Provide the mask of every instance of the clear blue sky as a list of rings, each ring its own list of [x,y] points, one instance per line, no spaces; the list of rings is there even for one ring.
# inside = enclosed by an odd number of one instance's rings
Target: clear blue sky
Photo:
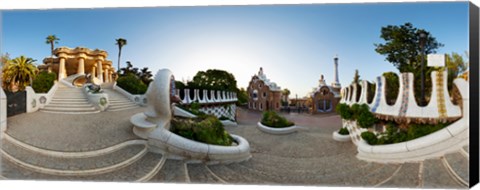
[[[267,77],[283,88],[289,88],[293,95],[303,96],[317,85],[321,74],[325,75],[328,84],[333,83],[333,57],[338,53],[340,81],[344,87],[352,81],[355,69],[359,70],[362,79],[372,80],[386,71],[397,71],[394,67],[374,51],[374,43],[381,43],[380,30],[383,25],[400,25],[410,21],[415,27],[426,29],[446,46],[439,49],[439,53],[463,52],[468,50],[468,2],[456,2],[451,3],[326,4],[308,5],[246,6],[179,7],[53,10],[18,10],[2,11],[2,32],[1,49],[2,53],[8,52],[12,57],[23,55],[37,59],[38,65],[46,57],[50,55],[49,45],[45,44],[45,37],[53,33],[61,39],[56,46],[99,48],[109,52],[109,58],[116,68],[118,48],[115,44],[115,39],[121,37],[127,39],[128,43],[122,50],[122,63],[125,67],[125,61],[131,61],[136,68],[148,67],[155,72],[159,69],[166,68],[172,70],[177,80],[192,78],[197,71],[213,68],[227,70],[235,75],[239,87],[246,87],[252,75],[258,72],[259,67],[263,67]]]

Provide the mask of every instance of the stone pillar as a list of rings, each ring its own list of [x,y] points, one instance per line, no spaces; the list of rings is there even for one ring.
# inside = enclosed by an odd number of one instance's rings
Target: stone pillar
[[[86,55],[82,53],[83,54],[79,54],[78,57],[78,63],[77,74],[85,74],[85,69],[84,64],[86,57]]]
[[[97,57],[97,78],[99,78],[99,79],[102,83],[104,82],[103,77],[103,71],[102,67],[103,57],[99,57],[98,59]]]
[[[104,67],[103,76],[104,82],[108,82],[108,73],[107,75],[108,70],[105,68]]]
[[[59,57],[60,60],[59,63],[58,80],[60,80],[66,77],[66,70],[65,66],[66,58],[64,54],[60,54]]]
[[[96,77],[96,66],[94,66],[96,65],[92,66],[91,75],[92,77]]]
[[[112,77],[113,73],[113,71],[111,68],[109,71],[109,81],[112,82],[113,82],[113,75]]]

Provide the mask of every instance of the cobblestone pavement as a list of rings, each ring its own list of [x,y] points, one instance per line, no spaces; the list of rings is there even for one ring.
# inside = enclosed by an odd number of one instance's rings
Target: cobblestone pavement
[[[430,160],[418,163],[394,164],[383,164],[361,161],[356,158],[356,146],[351,142],[338,142],[333,140],[332,133],[341,127],[341,118],[335,114],[319,114],[315,115],[292,113],[281,113],[287,118],[306,129],[287,135],[274,135],[265,133],[257,129],[256,124],[261,120],[261,112],[251,111],[239,108],[237,112],[238,127],[227,126],[226,131],[246,138],[250,145],[252,157],[248,162],[220,165],[189,164],[182,161],[168,160],[162,162],[162,155],[149,153],[136,162],[130,163],[108,173],[84,176],[61,176],[45,174],[20,167],[15,163],[4,159],[1,164],[2,175],[9,179],[116,181],[134,181],[140,179],[147,179],[151,182],[184,183],[210,183],[291,185],[384,187],[443,188],[466,188],[449,175],[441,159]],[[22,142],[42,148],[54,150],[77,151],[96,150],[123,142],[130,139],[135,139],[129,119],[132,115],[144,111],[145,107],[115,112],[103,112],[98,114],[78,115],[52,114],[41,112],[20,115],[9,118],[8,134]],[[130,146],[107,155],[83,159],[64,160],[40,156],[37,160],[32,152],[16,150],[14,145],[8,145],[4,151],[25,162],[47,168],[77,170],[107,167],[127,159],[140,150]],[[468,157],[462,156],[469,153],[456,153],[446,158],[454,166],[458,165],[460,175],[468,171]],[[157,171],[154,167],[158,165],[162,167]]]
[[[139,112],[143,112],[146,108],[138,108],[115,112],[102,112],[94,114],[58,114],[42,112],[39,111],[32,113],[21,114],[8,118],[8,127],[7,134],[23,142],[40,148],[59,151],[81,151],[96,150],[111,146],[125,141],[138,138],[132,133],[132,126],[129,120],[131,116]]]

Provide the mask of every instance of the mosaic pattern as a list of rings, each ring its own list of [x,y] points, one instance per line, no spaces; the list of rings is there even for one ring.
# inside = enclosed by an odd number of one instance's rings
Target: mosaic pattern
[[[382,94],[382,89],[383,87],[381,77],[377,77],[377,83],[376,87],[377,85],[376,99],[373,106],[372,107],[370,111],[375,113],[380,103],[380,101]]]
[[[219,118],[222,116],[224,116],[230,119],[235,121],[235,114],[236,106],[233,102],[233,104],[223,105],[208,107],[203,107],[199,110],[207,114],[211,114],[217,116],[215,117]]]
[[[440,118],[444,118],[447,117],[447,113],[446,109],[444,93],[444,74],[443,70],[436,72],[436,78],[437,76],[435,83],[436,81],[437,91],[437,105],[439,116]]]
[[[401,101],[401,105],[399,113],[399,117],[400,115],[401,117],[406,115],[408,108],[409,96],[409,82],[408,73],[402,73],[402,82],[403,86],[402,90],[403,90]]]

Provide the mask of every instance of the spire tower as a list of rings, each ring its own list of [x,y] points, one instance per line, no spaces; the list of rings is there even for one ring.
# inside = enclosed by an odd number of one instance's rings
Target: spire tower
[[[332,87],[337,88],[341,88],[341,85],[339,81],[338,74],[338,56],[337,54],[334,58],[334,82],[332,83]]]

